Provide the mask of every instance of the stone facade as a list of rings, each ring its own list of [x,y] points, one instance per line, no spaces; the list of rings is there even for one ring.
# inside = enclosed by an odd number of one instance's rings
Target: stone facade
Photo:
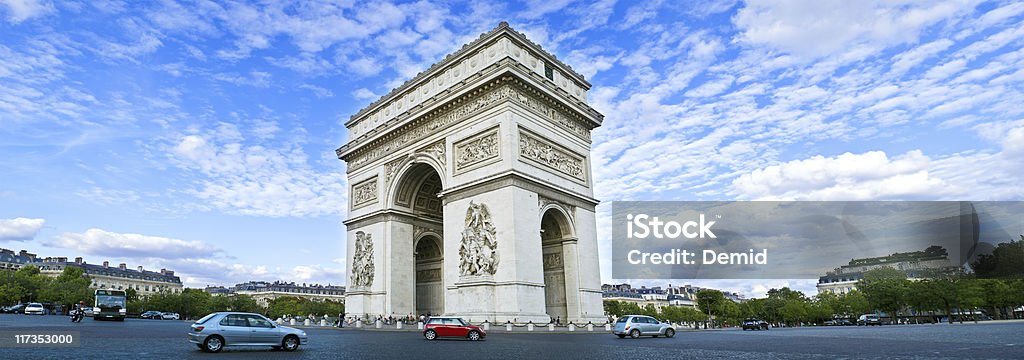
[[[603,321],[594,211],[596,204],[590,179],[590,133],[604,118],[587,104],[586,93],[591,86],[584,78],[504,23],[354,115],[348,123],[349,141],[336,152],[347,163],[349,184],[353,184],[347,226],[347,265],[352,277],[346,297],[347,311],[354,315],[406,315],[430,312],[461,316],[474,322],[545,322],[556,317],[564,321]],[[371,237],[376,244],[367,252],[363,243]]]

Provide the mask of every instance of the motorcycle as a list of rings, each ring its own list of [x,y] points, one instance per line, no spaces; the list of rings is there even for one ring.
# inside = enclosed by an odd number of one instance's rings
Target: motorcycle
[[[76,323],[81,322],[84,317],[84,311],[81,309],[72,309],[69,313],[72,322]]]

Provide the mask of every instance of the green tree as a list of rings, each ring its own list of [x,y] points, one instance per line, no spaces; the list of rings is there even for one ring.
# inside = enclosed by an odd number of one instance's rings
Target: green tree
[[[882,267],[865,272],[863,279],[859,282],[858,287],[864,293],[866,298],[873,308],[886,312],[890,315],[890,319],[895,322],[898,318],[899,312],[904,306],[909,282],[906,278],[904,273],[889,267]]]
[[[616,318],[620,317],[625,314],[622,311],[621,301],[613,300],[604,300],[603,302],[605,314],[612,316]]]
[[[1000,279],[979,279],[978,281],[982,291],[985,307],[990,310],[990,315],[997,319],[1002,319],[1004,310],[1013,305],[1013,299],[1012,288],[1007,282]],[[1012,315],[1012,308],[1010,312]]]
[[[991,254],[982,254],[978,255],[975,261],[971,264],[977,277],[982,278],[1021,278],[1024,274],[1024,235],[1020,235],[1021,241],[1016,241],[1012,240],[1008,242],[998,244]]]
[[[956,282],[958,298],[958,306],[960,313],[961,323],[965,312],[968,313],[973,321],[977,323],[977,317],[973,314],[979,308],[985,305],[985,301],[984,290],[977,279],[962,279]]]
[[[717,312],[720,311],[722,304],[727,300],[721,291],[710,289],[702,289],[696,293],[697,301],[697,307],[702,312],[708,315],[708,321],[712,322]]]
[[[83,301],[89,303],[93,296],[93,291],[89,288],[91,281],[86,275],[82,268],[75,266],[65,266],[61,274],[48,283],[39,293],[40,300],[57,304],[70,305]]]

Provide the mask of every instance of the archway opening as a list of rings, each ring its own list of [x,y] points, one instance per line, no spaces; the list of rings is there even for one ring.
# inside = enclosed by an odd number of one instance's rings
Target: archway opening
[[[411,216],[401,222],[408,221],[412,226],[411,236],[403,239],[393,237],[392,241],[411,241],[408,246],[412,251],[410,264],[412,268],[412,279],[413,303],[410,310],[415,311],[415,315],[424,314],[431,314],[435,315],[444,313],[443,253],[443,208],[442,200],[438,195],[443,189],[440,174],[432,167],[423,163],[415,163],[406,171],[397,184],[393,200],[393,208],[402,210]]]
[[[433,235],[425,235],[417,242],[415,255],[416,267],[416,314],[443,314],[443,290],[442,275],[443,253],[440,246],[441,239]]]
[[[571,234],[571,226],[563,213],[555,209],[548,209],[543,215],[541,221],[541,235],[545,292],[545,301],[546,311],[553,321],[564,323],[568,321],[567,317],[568,313],[567,309],[565,263],[562,241]]]

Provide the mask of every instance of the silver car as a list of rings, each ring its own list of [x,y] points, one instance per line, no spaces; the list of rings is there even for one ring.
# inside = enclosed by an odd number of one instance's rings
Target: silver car
[[[669,339],[674,336],[676,331],[670,324],[661,322],[654,318],[649,316],[639,315],[626,315],[619,318],[612,329],[612,333],[616,335],[620,338],[624,338],[627,335],[634,339],[643,336],[651,336],[655,337],[664,336]]]
[[[207,315],[194,323],[187,334],[188,340],[202,350],[209,352],[218,352],[227,346],[269,346],[275,349],[283,349],[287,351],[294,351],[301,345],[307,344],[307,334],[301,330],[275,324],[269,319],[260,314],[233,312],[219,312]]]

